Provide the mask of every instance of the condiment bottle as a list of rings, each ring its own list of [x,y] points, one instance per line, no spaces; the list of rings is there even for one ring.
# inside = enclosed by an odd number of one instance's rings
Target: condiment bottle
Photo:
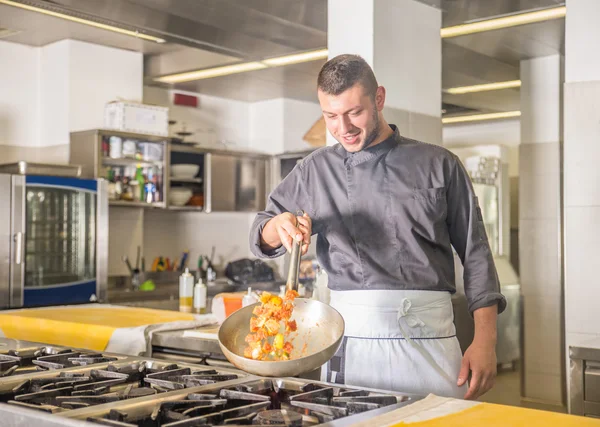
[[[192,313],[193,294],[194,282],[194,277],[189,273],[189,269],[187,267],[184,273],[180,276],[179,281],[179,310],[183,312]]]
[[[193,312],[196,314],[206,314],[207,298],[207,286],[203,282],[201,277],[197,283],[194,287],[193,300]]]
[[[258,300],[256,296],[252,293],[252,288],[248,286],[248,293],[243,297],[242,302],[242,307],[246,307],[246,306],[254,304],[254,303],[258,302]]]

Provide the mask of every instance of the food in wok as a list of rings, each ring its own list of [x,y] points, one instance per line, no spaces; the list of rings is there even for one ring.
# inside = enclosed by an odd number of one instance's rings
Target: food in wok
[[[290,360],[290,355],[293,349],[292,342],[286,341],[286,337],[297,329],[296,320],[290,320],[294,305],[293,301],[299,294],[293,290],[288,290],[283,298],[264,291],[260,298],[261,304],[255,307],[250,322],[250,333],[246,336],[245,341],[248,345],[244,351],[244,357],[252,359],[266,361],[275,361]]]

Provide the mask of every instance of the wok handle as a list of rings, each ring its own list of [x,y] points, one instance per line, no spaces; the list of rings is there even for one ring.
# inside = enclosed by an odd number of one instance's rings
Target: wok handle
[[[292,248],[288,276],[286,284],[286,290],[298,290],[298,286],[299,272],[301,256],[301,248],[304,241],[297,241],[294,239],[292,243]],[[295,214],[298,216],[302,216],[304,213],[303,211],[299,211]],[[298,221],[296,221],[296,226],[298,225]]]

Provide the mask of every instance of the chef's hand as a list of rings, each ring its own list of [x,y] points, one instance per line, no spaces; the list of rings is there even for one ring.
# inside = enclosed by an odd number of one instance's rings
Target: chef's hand
[[[461,387],[469,378],[469,373],[471,373],[468,390],[464,397],[467,400],[474,400],[488,391],[494,386],[497,372],[496,345],[496,329],[497,305],[490,307],[480,308],[474,312],[475,328],[475,335],[472,343],[466,351],[463,357],[457,384]]]
[[[305,212],[303,216],[296,216],[291,213],[287,212],[276,216],[269,220],[263,229],[261,236],[261,247],[264,249],[275,249],[282,245],[291,253],[293,239],[294,240],[303,242],[301,250],[302,255],[306,254],[311,241],[312,229],[312,223],[311,219]]]

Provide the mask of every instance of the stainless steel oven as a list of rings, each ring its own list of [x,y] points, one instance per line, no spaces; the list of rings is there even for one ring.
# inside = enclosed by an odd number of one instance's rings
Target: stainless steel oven
[[[66,166],[31,165],[23,162],[16,165],[0,165],[0,177],[0,232],[2,239],[0,246],[0,309],[79,303],[104,300],[106,291],[107,279],[108,213],[105,181],[82,179],[77,178],[79,168]]]

